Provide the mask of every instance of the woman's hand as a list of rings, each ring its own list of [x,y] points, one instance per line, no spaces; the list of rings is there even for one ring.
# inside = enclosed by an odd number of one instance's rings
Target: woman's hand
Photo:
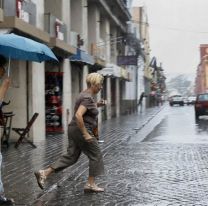
[[[85,133],[87,134],[83,134],[84,139],[89,142],[90,142],[94,139],[93,138],[91,135],[88,134],[90,133]]]
[[[3,100],[10,85],[11,81],[12,80],[8,77],[4,79],[1,86],[0,87],[0,101],[4,101]]]
[[[101,100],[97,102],[97,107],[105,106],[107,103],[107,101],[102,99]]]

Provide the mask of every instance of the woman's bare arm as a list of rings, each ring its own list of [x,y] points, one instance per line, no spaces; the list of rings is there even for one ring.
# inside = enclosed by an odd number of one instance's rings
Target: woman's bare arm
[[[83,135],[86,140],[92,139],[91,135],[89,134],[84,124],[83,117],[83,116],[87,110],[87,108],[85,106],[81,105],[80,105],[76,113],[75,114],[77,124],[81,131]]]
[[[4,78],[2,85],[0,87],[0,101],[3,101],[7,91],[10,85],[11,80],[10,79],[8,76],[5,80]]]

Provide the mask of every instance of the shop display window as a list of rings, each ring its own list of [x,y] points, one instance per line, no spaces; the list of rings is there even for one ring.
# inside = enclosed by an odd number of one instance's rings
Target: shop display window
[[[45,75],[45,93],[46,113],[46,133],[63,133],[62,115],[63,113],[62,109],[63,89],[63,72],[46,72]]]

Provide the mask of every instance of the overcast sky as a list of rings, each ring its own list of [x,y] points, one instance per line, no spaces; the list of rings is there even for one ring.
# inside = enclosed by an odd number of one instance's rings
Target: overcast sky
[[[151,56],[156,56],[157,60],[163,63],[163,67],[166,74],[175,73],[196,73],[196,68],[199,63],[200,59],[199,46],[201,44],[208,44],[208,0],[133,0],[133,6],[146,5],[147,13],[149,21],[150,27],[149,34],[150,32],[150,38]]]

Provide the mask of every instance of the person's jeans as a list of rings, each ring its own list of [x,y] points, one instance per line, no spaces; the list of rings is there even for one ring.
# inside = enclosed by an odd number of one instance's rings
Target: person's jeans
[[[4,192],[4,191],[2,180],[1,173],[2,159],[2,155],[0,151],[0,194],[1,196]]]

